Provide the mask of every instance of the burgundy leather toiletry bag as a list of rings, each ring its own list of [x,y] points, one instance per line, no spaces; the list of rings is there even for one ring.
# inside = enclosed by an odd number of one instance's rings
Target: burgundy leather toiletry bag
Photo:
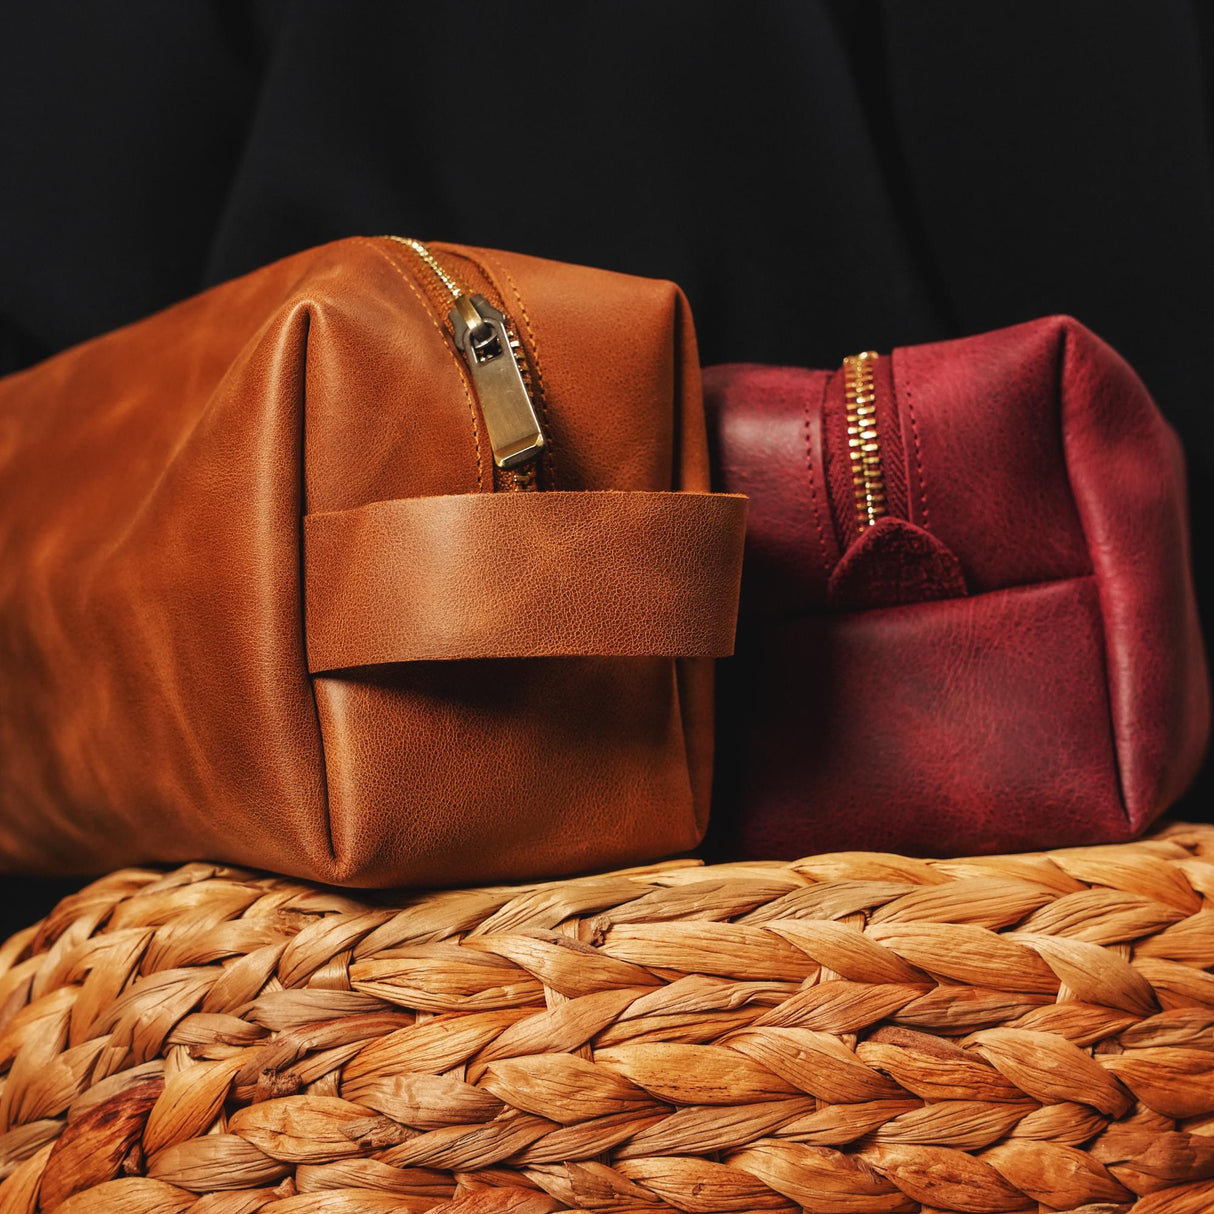
[[[836,372],[746,365],[712,367],[704,378],[720,488],[751,497],[738,654],[722,667],[715,836],[739,856],[789,856],[829,849],[856,848],[941,854],[1021,849],[1123,839],[1137,833],[1181,794],[1199,766],[1210,725],[1207,673],[1191,581],[1183,459],[1179,443],[1132,369],[1108,346],[1071,318],[1052,317],[971,338],[854,356]]]

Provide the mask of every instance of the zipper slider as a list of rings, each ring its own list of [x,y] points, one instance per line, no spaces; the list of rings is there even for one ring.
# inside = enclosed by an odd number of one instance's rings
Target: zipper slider
[[[480,295],[459,294],[448,316],[456,345],[467,362],[480,403],[495,463],[500,469],[511,469],[536,458],[544,447],[543,431],[511,343],[505,316]]]

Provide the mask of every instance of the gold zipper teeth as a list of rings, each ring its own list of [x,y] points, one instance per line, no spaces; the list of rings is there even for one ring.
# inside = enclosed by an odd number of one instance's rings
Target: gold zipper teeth
[[[874,365],[878,355],[872,350],[844,358],[845,392],[848,450],[857,523],[863,528],[874,525],[886,512],[886,498],[876,414]]]
[[[463,296],[466,292],[462,286],[445,268],[433,254],[426,244],[414,238],[393,235],[388,238],[408,247],[418,256],[450,295],[453,301]],[[529,390],[533,389],[532,378],[529,365],[523,345],[512,322],[508,322],[506,327],[510,348],[519,366],[521,375]]]
[[[449,294],[454,302],[464,294],[463,288],[444,268],[424,243],[413,238],[392,235],[388,238],[408,247],[418,256]]]
[[[515,360],[526,391],[538,409],[541,405],[541,401],[525,349],[511,320],[507,320],[506,331],[511,352]],[[538,460],[509,470],[501,470],[503,474],[509,477],[510,488],[515,491],[535,491],[538,487]]]
[[[391,235],[387,238],[409,249],[448,298],[450,309],[446,316],[447,330],[467,364],[491,445],[496,469],[495,480],[500,478],[513,489],[538,489],[536,463],[546,443],[537,405],[538,387],[523,343],[509,316],[480,294],[472,293],[442,262],[425,243],[414,238]]]

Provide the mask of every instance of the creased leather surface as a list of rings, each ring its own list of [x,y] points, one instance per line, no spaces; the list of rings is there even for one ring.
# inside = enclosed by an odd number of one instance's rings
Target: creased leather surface
[[[748,727],[723,744],[738,745],[748,798],[735,824],[742,854],[754,856],[851,849],[954,855],[977,843],[984,851],[1037,848],[1046,837],[1074,844],[1129,834],[1119,803],[1097,590],[1091,576],[949,600],[870,611],[774,620],[740,634],[738,653],[721,679],[724,711],[750,692]]]
[[[717,841],[746,855],[791,855],[829,848],[873,846],[920,853],[1049,846],[1126,838],[1144,827],[1182,793],[1200,764],[1209,730],[1209,688],[1191,581],[1183,461],[1177,440],[1125,361],[1075,320],[1053,317],[975,337],[893,351],[892,362],[909,519],[958,563],[971,596],[876,610],[826,610],[826,595],[807,604],[805,592],[826,574],[851,579],[856,550],[826,566],[813,517],[780,512],[820,469],[806,469],[804,447],[793,441],[793,422],[824,407],[817,373],[794,368],[711,367],[704,380],[720,484],[751,493],[746,576],[763,578],[761,595],[745,586],[736,658],[723,664]],[[881,583],[880,569],[864,568],[865,593]],[[803,570],[785,579],[799,549]]]
[[[1210,693],[1200,627],[1192,586],[1184,459],[1179,440],[1153,404],[1131,367],[1081,325],[1064,321],[1057,336],[1062,346],[1062,427],[1070,478],[1097,580],[1104,623],[1111,708],[1122,795],[1132,829],[1139,831],[1186,790],[1206,745],[1210,719]]]
[[[818,605],[825,600],[828,576],[840,557],[825,481],[821,406],[830,376],[823,371],[729,363],[705,371],[705,392],[713,427],[714,483],[749,497],[742,601],[746,610],[791,610]],[[806,544],[813,546],[813,554],[806,555]]]
[[[395,663],[309,678],[304,638],[302,517],[397,499],[493,491],[488,442],[460,360],[411,274],[408,252],[388,242],[351,239],[294,256],[0,382],[0,864],[37,871],[91,871],[139,861],[205,858],[246,863],[327,881],[379,884],[509,878],[648,859],[694,845],[707,814],[712,742],[711,661],[660,657]],[[708,467],[694,336],[685,302],[673,285],[481,250],[461,250],[516,318],[544,388],[557,489],[707,490]],[[481,573],[481,596],[520,594],[508,545]]]
[[[746,498],[713,493],[559,492],[457,495],[378,502],[349,511],[309,515],[305,520],[305,607],[309,666],[312,672],[403,661],[520,657],[613,656],[717,657],[733,652]],[[483,572],[502,560],[511,563],[512,577],[487,585]]]

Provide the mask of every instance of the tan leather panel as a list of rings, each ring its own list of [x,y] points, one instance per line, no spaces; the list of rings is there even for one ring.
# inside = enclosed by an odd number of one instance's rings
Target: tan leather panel
[[[563,264],[558,267],[525,255],[469,248],[466,253],[505,286],[507,307],[513,307],[525,334],[529,320],[548,407],[557,489],[710,489],[698,363],[690,313],[683,295],[673,283]],[[661,410],[653,409],[654,399],[671,402]],[[435,250],[462,248],[435,244]]]
[[[304,453],[305,510],[315,512],[349,509],[375,500],[492,490],[492,461],[486,433],[462,359],[451,341],[444,316],[438,315],[423,293],[406,252],[384,239],[342,242],[358,270],[346,269],[323,283],[323,306],[310,328],[307,353],[306,438]]]
[[[522,872],[567,873],[631,863],[693,847],[704,827],[694,793],[674,662],[659,658],[543,658],[458,662],[413,662],[316,677],[331,796],[336,880],[378,884],[455,884],[471,871],[482,881],[513,880]]]
[[[6,867],[46,871],[95,871],[135,860],[258,856],[266,866],[296,870],[322,863],[329,850],[319,731],[300,633],[298,550],[300,410],[309,305],[301,288],[316,254],[291,259],[0,382],[0,673],[0,854]]]
[[[745,497],[724,495],[612,491],[472,494],[376,502],[354,510],[313,515],[305,518],[305,594],[308,661],[313,672],[390,662],[515,657],[590,656],[723,656],[732,652],[741,569],[738,557],[745,526]],[[485,576],[503,570],[505,578]]]

